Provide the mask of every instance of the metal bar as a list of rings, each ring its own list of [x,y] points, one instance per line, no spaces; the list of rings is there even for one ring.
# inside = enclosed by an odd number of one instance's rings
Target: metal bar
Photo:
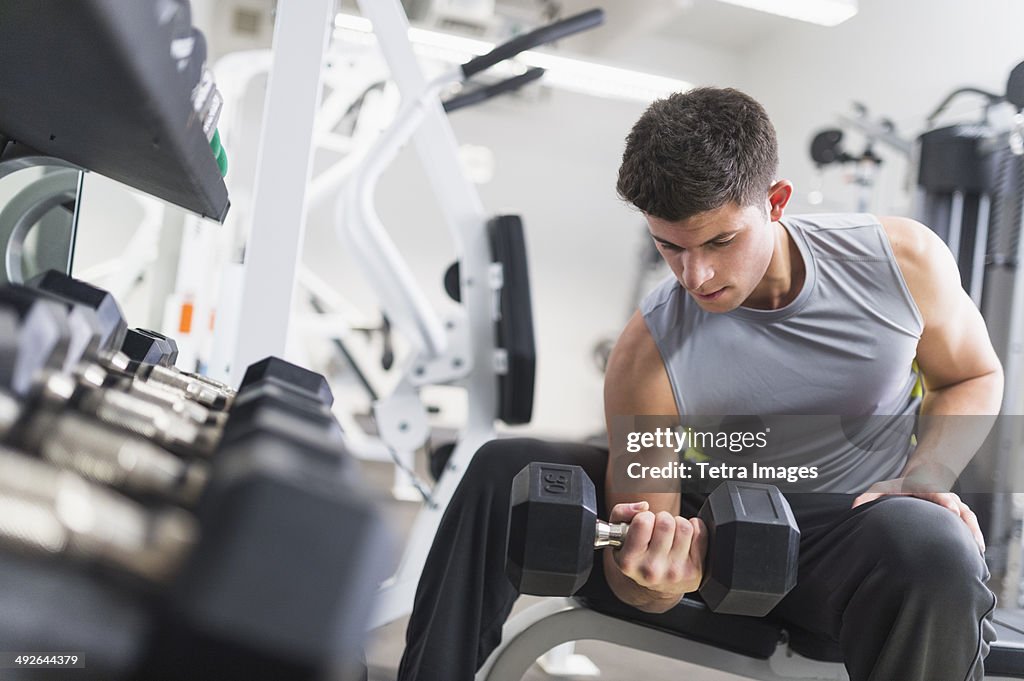
[[[459,383],[469,391],[467,423],[447,468],[433,491],[432,500],[419,512],[397,573],[382,588],[370,627],[376,627],[410,613],[420,574],[442,514],[478,446],[494,436],[493,425],[497,408],[497,377],[493,369],[495,344],[488,273],[491,255],[486,228],[487,216],[475,187],[464,175],[458,156],[456,138],[437,98],[426,103],[421,124],[414,136],[416,150],[430,170],[428,177],[453,237],[459,259],[463,310],[468,321],[466,326],[472,359],[472,369]],[[413,102],[426,89],[427,83],[408,39],[408,22],[398,0],[359,0],[363,15],[371,20],[381,48],[404,100]]]
[[[971,271],[969,294],[976,306],[980,309],[984,287],[984,274],[988,240],[991,200],[988,194],[982,194],[979,199],[978,211]]]
[[[961,260],[960,254],[964,201],[964,193],[956,189],[952,194],[950,206],[949,225],[949,229],[947,237],[947,243],[959,267]]]
[[[331,0],[278,3],[273,42],[273,55],[269,78],[251,210],[252,220],[245,251],[244,270],[235,333],[226,333],[234,352],[218,353],[221,365],[211,367],[211,374],[221,377],[227,376],[232,384],[238,384],[248,365],[267,356],[284,354],[297,272],[304,236],[306,212],[305,194],[311,172],[314,120],[319,104],[322,61],[330,31],[335,2]]]

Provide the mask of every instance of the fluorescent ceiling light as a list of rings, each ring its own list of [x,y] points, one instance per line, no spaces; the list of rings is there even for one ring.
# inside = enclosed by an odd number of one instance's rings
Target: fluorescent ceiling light
[[[546,71],[542,81],[550,86],[579,93],[638,101],[647,103],[670,94],[691,89],[693,84],[681,80],[535,51],[527,51],[518,55],[514,61],[503,62],[492,69],[496,74],[505,76],[523,72],[528,67],[543,67]],[[444,60],[451,63],[464,63],[474,57],[489,52],[496,45],[488,42],[420,28],[409,28],[409,39],[418,54]],[[347,39],[365,40],[372,32],[372,24],[363,17],[339,13],[335,18],[335,30],[343,33]]]
[[[722,2],[825,26],[835,26],[847,20],[857,14],[857,0],[719,0]]]

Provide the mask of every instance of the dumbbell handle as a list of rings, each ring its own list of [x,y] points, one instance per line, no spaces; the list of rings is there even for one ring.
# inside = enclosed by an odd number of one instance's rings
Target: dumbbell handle
[[[0,547],[50,556],[71,555],[103,562],[155,581],[163,581],[171,578],[197,541],[198,531],[195,519],[184,511],[173,507],[164,507],[152,512],[105,487],[87,481],[74,473],[4,448],[0,450]]]
[[[614,547],[621,547],[625,539],[629,527],[628,523],[611,523],[601,520],[597,520],[596,524],[595,539],[594,544],[595,548]]]

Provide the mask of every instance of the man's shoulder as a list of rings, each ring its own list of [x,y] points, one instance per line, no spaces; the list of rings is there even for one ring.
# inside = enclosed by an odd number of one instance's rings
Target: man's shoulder
[[[910,218],[895,216],[885,216],[878,219],[887,237],[895,258],[900,266],[918,266],[922,264],[926,264],[934,258],[935,249],[944,247],[944,243],[934,232],[919,222]]]
[[[787,216],[789,226],[799,228],[812,252],[834,260],[895,259],[900,265],[914,263],[933,254],[934,242],[938,238],[928,228],[909,218],[881,216],[867,213],[834,213]]]
[[[912,296],[924,317],[928,317],[931,312],[939,310],[948,302],[948,297],[956,292],[961,292],[959,270],[950,250],[943,240],[932,230],[913,219],[893,216],[880,218],[896,262]]]
[[[875,215],[868,213],[810,213],[804,214],[786,215],[783,221],[790,225],[799,227],[806,232],[821,232],[825,233],[876,226],[881,222]]]

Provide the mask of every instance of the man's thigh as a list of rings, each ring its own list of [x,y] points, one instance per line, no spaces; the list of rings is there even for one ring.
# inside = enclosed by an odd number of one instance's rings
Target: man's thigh
[[[788,497],[801,530],[798,584],[769,616],[839,641],[845,610],[867,579],[892,585],[892,589],[874,589],[877,594],[899,594],[902,584],[933,585],[938,603],[946,581],[987,575],[983,560],[962,520],[946,509],[929,501],[905,496],[888,496],[852,510],[853,495],[796,494]]]

